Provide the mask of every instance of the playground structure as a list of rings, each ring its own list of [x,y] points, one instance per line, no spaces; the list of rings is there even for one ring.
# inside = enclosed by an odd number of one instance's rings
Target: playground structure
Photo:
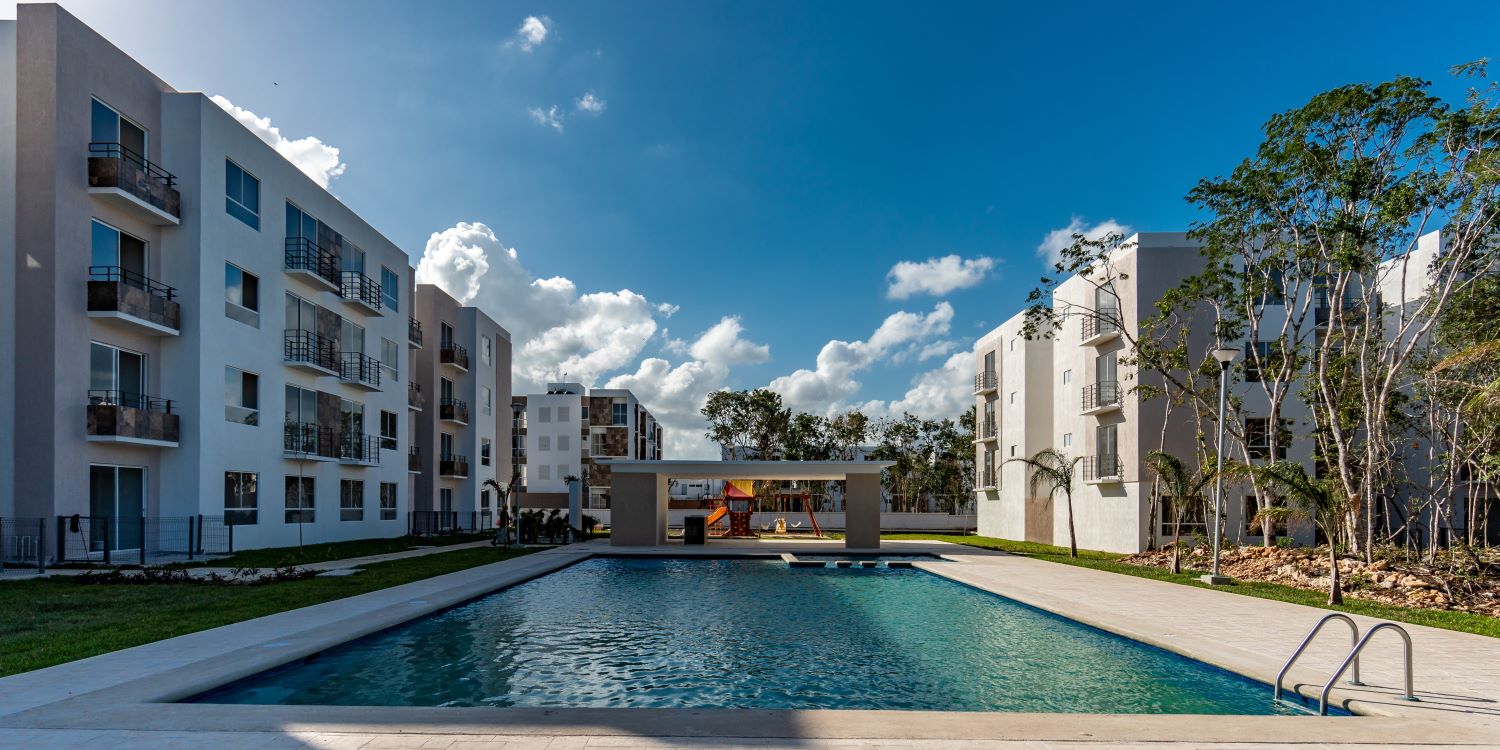
[[[727,529],[716,535],[720,538],[749,538],[758,537],[759,533],[752,529],[752,518],[756,510],[756,500],[754,480],[725,480],[723,498],[706,498],[717,507],[705,522],[711,533],[714,526],[727,518],[728,522]],[[777,492],[773,501],[776,518],[773,531],[778,534],[787,533],[786,514],[794,504],[800,504],[808,516],[813,534],[819,539],[823,536],[811,504],[811,493],[805,489],[799,492]]]

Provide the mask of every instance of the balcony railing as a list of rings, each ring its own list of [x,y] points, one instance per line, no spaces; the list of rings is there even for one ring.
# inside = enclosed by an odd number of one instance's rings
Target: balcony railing
[[[1114,381],[1105,381],[1085,386],[1082,391],[1082,410],[1086,412],[1103,409],[1112,406],[1117,406],[1120,402],[1120,388],[1118,383]]]
[[[378,313],[382,306],[381,293],[381,286],[371,278],[358,271],[342,271],[341,295],[347,300],[359,303]]]
[[[440,399],[440,419],[467,424],[469,420],[469,405],[464,401],[450,397]]]
[[[342,291],[342,279],[340,269],[340,258],[337,254],[319,247],[313,239],[298,237],[288,237],[285,241],[285,267],[287,271],[309,273],[336,290]]]
[[[331,459],[339,457],[339,449],[332,427],[319,425],[315,423],[293,422],[286,422],[284,426],[284,453]]]
[[[445,454],[440,457],[439,464],[439,475],[445,477],[456,477],[465,478],[469,476],[469,465],[467,457],[462,455]]]
[[[442,345],[440,351],[440,360],[442,364],[450,365],[465,370],[469,369],[469,355],[465,347],[450,342]]]
[[[341,365],[336,343],[312,332],[300,329],[285,330],[284,339],[284,360],[290,363],[312,366],[333,373],[340,373]]]
[[[990,371],[985,371],[976,374],[974,381],[974,394],[980,394],[990,392],[998,389],[998,378],[997,373]]]
[[[408,340],[410,344],[418,348],[423,347],[423,332],[422,327],[419,321],[413,317],[408,317]]]
[[[116,315],[139,322],[154,332],[175,334],[180,330],[181,320],[180,304],[175,301],[175,289],[133,271],[117,266],[89,266],[87,311],[92,315],[112,317]]]
[[[1083,466],[1084,481],[1094,481],[1117,480],[1122,478],[1122,467],[1118,454],[1101,454],[1084,457]]]
[[[339,377],[343,381],[373,389],[380,388],[381,363],[374,358],[359,352],[340,352],[339,357]]]
[[[422,455],[419,446],[410,446],[408,454],[408,472],[420,473],[422,469]]]
[[[129,202],[131,198],[168,218],[164,220],[153,215],[154,223],[176,224],[181,216],[180,193],[175,187],[175,179],[173,175],[129,148],[114,142],[91,142],[89,146],[88,167],[89,186],[92,190],[111,193],[116,190],[129,196],[121,202]],[[143,215],[153,211],[141,211]]]
[[[410,409],[419,411],[423,409],[425,405],[425,400],[419,383],[413,381],[408,383],[408,405]]]
[[[976,478],[977,488],[984,490],[996,488],[997,472],[992,468],[980,469]]]
[[[90,440],[135,443],[155,445],[175,445],[179,442],[180,426],[179,414],[174,413],[174,401],[144,394],[115,390],[88,390],[86,433]]]
[[[1120,328],[1118,321],[1118,310],[1101,310],[1091,314],[1086,314],[1083,318],[1081,340],[1086,341],[1119,332]]]
[[[981,419],[978,425],[976,425],[976,432],[979,440],[987,440],[995,438],[997,434],[997,422],[993,419]]]
[[[358,433],[343,433],[340,437],[340,444],[339,457],[341,461],[361,464],[376,465],[380,463],[381,440],[377,437]]]

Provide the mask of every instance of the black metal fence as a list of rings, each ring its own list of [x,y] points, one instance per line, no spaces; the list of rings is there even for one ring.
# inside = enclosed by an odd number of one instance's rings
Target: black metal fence
[[[11,567],[34,568],[39,572],[44,571],[48,555],[47,518],[12,518],[0,517],[0,567]]]
[[[408,512],[409,522],[409,534],[415,535],[456,534],[492,530],[495,526],[492,510],[466,512],[450,511],[412,511]]]
[[[191,560],[208,555],[229,554],[233,552],[233,526],[225,524],[222,516],[189,515],[172,517],[78,516],[58,516],[52,534],[52,548],[57,562],[94,562],[108,564],[146,564],[174,559]]]

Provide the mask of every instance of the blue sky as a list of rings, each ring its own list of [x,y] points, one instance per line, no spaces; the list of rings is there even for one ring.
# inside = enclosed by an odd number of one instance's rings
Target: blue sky
[[[427,277],[479,287],[474,300],[517,333],[518,377],[542,379],[549,371],[634,387],[677,433],[678,454],[703,450],[690,415],[707,389],[777,384],[805,409],[867,403],[874,412],[912,408],[937,416],[966,404],[970,364],[951,356],[1018,309],[1043,268],[1036,251],[1049,232],[1111,220],[1138,230],[1181,231],[1196,217],[1182,197],[1198,178],[1226,172],[1253,149],[1264,118],[1331,86],[1406,73],[1435,79],[1444,94],[1459,95],[1448,66],[1497,53],[1500,4],[1474,4],[1459,23],[1397,3],[1084,3],[996,4],[612,2],[607,3],[67,1],[63,5],[178,88],[219,95],[271,122],[287,140],[311,137],[336,149],[344,170],[329,187],[417,259],[435,232],[450,232]],[[989,261],[949,275],[979,283],[894,299],[887,294],[892,266],[951,255]],[[490,273],[473,280],[450,266],[477,249],[489,259]],[[519,31],[529,17],[546,30],[540,38]],[[552,315],[517,308],[557,305]]]

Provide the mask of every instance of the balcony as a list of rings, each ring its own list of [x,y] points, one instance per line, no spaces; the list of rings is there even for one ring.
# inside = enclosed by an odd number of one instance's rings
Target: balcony
[[[974,380],[974,391],[975,395],[986,395],[994,392],[998,390],[998,378],[997,373],[990,371],[977,373]]]
[[[311,371],[320,375],[341,376],[341,364],[336,342],[309,331],[298,329],[284,331],[284,360],[287,365]]]
[[[364,311],[368,314],[378,316],[382,315],[381,287],[374,280],[360,272],[347,270],[342,272],[342,276],[340,292],[345,301]]]
[[[1117,454],[1103,454],[1083,457],[1083,480],[1089,484],[1118,483],[1123,481],[1121,460]]]
[[[465,425],[469,424],[469,408],[467,402],[449,397],[440,399],[440,411],[439,416],[441,420]]]
[[[93,142],[89,144],[88,169],[88,192],[146,222],[157,225],[174,226],[179,225],[181,216],[180,193],[175,187],[175,177],[157,165],[148,161],[141,155],[118,143],[108,142]]]
[[[986,468],[979,471],[976,477],[976,490],[981,491],[993,491],[997,489],[997,472],[992,468]]]
[[[86,431],[87,440],[91,442],[105,442],[160,447],[178,447],[180,428],[179,416],[173,412],[173,401],[141,394],[111,390],[89,390],[88,395],[89,403],[87,408]]]
[[[998,436],[998,432],[997,423],[992,419],[982,419],[976,427],[976,442],[987,442],[996,440]]]
[[[420,384],[413,382],[409,382],[408,387],[408,408],[414,411],[423,411],[425,405],[425,401]]]
[[[467,478],[469,474],[469,465],[467,457],[460,455],[445,454],[440,457],[439,466],[439,475],[444,478]]]
[[[1120,330],[1118,310],[1111,310],[1107,309],[1084,315],[1082,323],[1081,345],[1092,346],[1107,342],[1119,336]]]
[[[340,456],[339,446],[334,438],[333,428],[312,423],[294,422],[285,422],[284,427],[284,442],[283,449],[284,457],[320,461],[336,461]]]
[[[291,275],[303,277],[316,284],[338,293],[343,291],[339,255],[318,246],[316,242],[308,238],[288,237],[285,241],[285,250],[284,254],[285,270]]]
[[[339,445],[339,459],[340,463],[364,466],[376,466],[380,465],[381,441],[378,437],[356,433],[345,433],[340,436]]]
[[[441,364],[450,366],[462,371],[468,371],[470,362],[467,350],[462,346],[449,342],[441,345],[440,352],[440,360]]]
[[[340,352],[339,357],[339,377],[341,381],[369,391],[380,391],[381,365],[379,361],[362,353],[356,352]]]
[[[132,271],[116,266],[89,266],[87,313],[89,317],[121,323],[141,332],[161,336],[177,336],[180,330],[181,320],[180,305],[174,299],[174,289]]]
[[[417,349],[423,348],[423,332],[422,327],[419,321],[413,317],[408,317],[408,341],[410,346]]]
[[[1105,381],[1085,386],[1082,391],[1082,413],[1086,415],[1099,414],[1121,409],[1121,396],[1119,384],[1114,381]]]
[[[411,446],[408,453],[408,473],[422,473],[422,455],[419,446]]]

